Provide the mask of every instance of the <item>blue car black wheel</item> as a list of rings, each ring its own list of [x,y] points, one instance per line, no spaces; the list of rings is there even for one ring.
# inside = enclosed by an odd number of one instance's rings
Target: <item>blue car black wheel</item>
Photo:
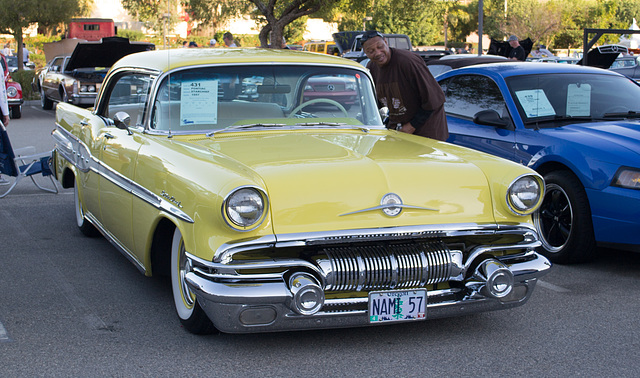
[[[571,172],[567,170],[557,170],[544,175],[545,181],[545,196],[540,209],[534,215],[534,221],[541,238],[543,244],[539,251],[555,263],[571,263],[587,261],[593,259],[596,251],[594,234],[589,203],[584,189],[578,178]]]

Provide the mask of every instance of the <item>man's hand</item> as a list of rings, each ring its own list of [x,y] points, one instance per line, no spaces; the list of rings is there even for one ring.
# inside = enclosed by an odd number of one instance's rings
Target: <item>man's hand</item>
[[[399,131],[410,134],[412,134],[417,130],[410,124],[412,123],[405,123],[407,124],[403,124],[399,130]]]
[[[8,115],[3,115],[2,120],[2,122],[4,126],[8,126],[10,118]]]

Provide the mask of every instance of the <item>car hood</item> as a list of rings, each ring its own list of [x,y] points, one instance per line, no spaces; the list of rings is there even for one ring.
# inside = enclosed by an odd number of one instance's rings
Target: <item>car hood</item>
[[[640,121],[613,121],[611,122],[606,122],[575,124],[555,129],[548,129],[548,134],[565,139],[570,139],[578,143],[585,145],[589,145],[607,154],[614,154],[618,155],[622,153],[625,159],[634,159],[632,161],[637,161],[640,150]],[[616,161],[620,160],[616,158],[610,158]]]
[[[127,55],[138,52],[153,50],[155,49],[155,44],[144,42],[130,42],[127,38],[117,37],[103,38],[100,42],[83,42],[77,44],[65,68],[66,71],[71,71],[80,68],[105,67],[110,67],[118,60]]]
[[[255,133],[251,135],[229,137],[223,136],[196,142],[215,153],[224,155],[254,172],[264,181],[255,185],[264,186],[268,193],[273,227],[276,234],[362,228],[372,228],[432,224],[450,224],[467,222],[471,219],[479,223],[488,224],[495,223],[492,195],[484,171],[464,157],[449,152],[448,148],[472,154],[479,160],[497,161],[492,157],[416,136],[375,135],[295,132],[287,134]],[[391,217],[376,209],[384,195],[395,192],[409,208],[405,208],[399,216]],[[504,161],[500,160],[500,167],[504,168]]]

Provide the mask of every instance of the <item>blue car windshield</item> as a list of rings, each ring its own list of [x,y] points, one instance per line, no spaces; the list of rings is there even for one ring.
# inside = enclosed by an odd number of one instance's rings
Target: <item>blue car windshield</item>
[[[511,95],[525,124],[531,127],[557,127],[570,122],[582,120],[586,121],[601,120],[619,117],[636,117],[636,113],[640,113],[640,86],[628,78],[603,74],[569,74],[553,73],[511,77],[506,80]]]

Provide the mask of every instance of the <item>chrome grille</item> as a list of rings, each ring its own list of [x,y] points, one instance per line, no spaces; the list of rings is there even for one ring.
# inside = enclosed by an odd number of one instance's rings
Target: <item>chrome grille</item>
[[[450,251],[444,243],[440,242],[433,243],[403,244],[388,246],[379,245],[371,246],[350,246],[330,248],[325,249],[320,257],[314,259],[324,274],[326,283],[325,290],[330,291],[349,291],[399,289],[423,286],[447,281],[458,275],[461,269],[456,260],[461,261],[462,253],[458,251]]]

